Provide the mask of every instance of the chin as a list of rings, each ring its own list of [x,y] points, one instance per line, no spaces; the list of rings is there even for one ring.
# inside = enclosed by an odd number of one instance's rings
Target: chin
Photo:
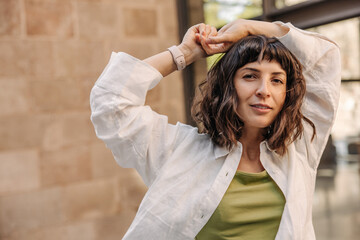
[[[249,126],[261,129],[264,129],[268,127],[269,126],[271,125],[268,123],[254,123],[254,121],[251,125],[250,123]]]

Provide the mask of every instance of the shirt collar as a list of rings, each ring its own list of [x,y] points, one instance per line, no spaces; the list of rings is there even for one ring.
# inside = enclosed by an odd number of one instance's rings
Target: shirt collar
[[[224,156],[228,154],[229,152],[229,150],[225,147],[221,147],[217,145],[215,145],[214,148],[214,154],[216,159]]]
[[[265,140],[261,142],[261,145],[265,145],[267,149],[271,152],[275,152],[276,154],[275,150],[274,150],[271,148],[270,147],[267,141],[268,140]]]
[[[228,154],[232,149],[230,151],[225,147],[221,147],[217,145],[215,145],[214,150],[214,152],[215,158],[219,158],[224,156]],[[268,140],[265,140],[261,142],[261,145],[265,145],[266,148],[271,152],[276,152],[272,149],[271,149],[267,141]],[[241,144],[242,143],[238,142],[238,146],[241,146]]]

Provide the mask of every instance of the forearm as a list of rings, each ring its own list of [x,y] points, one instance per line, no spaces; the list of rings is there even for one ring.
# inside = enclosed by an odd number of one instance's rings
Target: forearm
[[[164,77],[168,75],[177,70],[177,67],[170,52],[171,51],[165,51],[145,59],[144,61],[159,71],[162,75]],[[199,53],[197,53],[196,49],[194,50],[189,49],[186,45],[182,44],[181,43],[178,47],[184,56],[186,65],[188,65],[192,63],[197,59],[195,58],[199,58]]]
[[[171,54],[169,51],[165,51],[145,59],[144,61],[159,71],[164,77],[168,75],[174,71],[177,70],[175,62],[174,62]]]
[[[207,37],[205,40],[206,45],[202,40],[202,45],[208,55],[218,53],[225,52],[229,50],[231,46],[241,39],[249,35],[258,35],[262,34],[268,37],[281,37],[287,34],[290,29],[286,26],[279,24],[261,21],[239,19],[229,23],[220,29],[217,35]]]
[[[285,35],[289,32],[289,28],[286,26],[279,25],[274,23],[261,21],[251,20],[245,20],[247,25],[248,30],[250,35],[257,35],[262,34],[268,37],[281,37]]]

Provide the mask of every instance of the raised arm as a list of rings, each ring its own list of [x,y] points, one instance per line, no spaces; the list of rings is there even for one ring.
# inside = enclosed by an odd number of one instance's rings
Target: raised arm
[[[111,149],[117,163],[123,167],[135,168],[139,172],[147,186],[151,184],[164,164],[179,137],[180,133],[184,133],[184,126],[180,124],[174,125],[169,124],[166,116],[157,114],[148,106],[144,106],[147,91],[155,86],[165,76],[176,70],[176,66],[169,51],[165,51],[142,61],[124,53],[113,53],[109,62],[93,88],[90,95],[91,117],[98,138],[104,141],[107,147]],[[198,41],[200,31],[210,36],[216,33],[216,29],[204,24],[199,24],[189,29],[178,48],[184,55],[187,65],[206,55]]]
[[[220,29],[218,33],[211,36],[206,36],[205,38],[201,38],[201,43],[203,47],[207,54],[211,55],[217,53],[226,52],[231,46],[242,38],[249,35],[257,35],[261,34],[270,37],[280,37],[285,35],[289,30],[289,28],[275,23],[251,20],[239,19],[229,23]]]

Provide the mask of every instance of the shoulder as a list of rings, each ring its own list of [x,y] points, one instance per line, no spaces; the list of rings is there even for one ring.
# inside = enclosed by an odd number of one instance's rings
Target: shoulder
[[[211,142],[211,140],[208,134],[204,133],[200,133],[198,127],[196,127],[178,122],[176,125],[176,126],[178,129],[178,133],[177,140],[179,143],[182,142],[187,141],[191,143],[197,142],[198,143],[207,143]]]

